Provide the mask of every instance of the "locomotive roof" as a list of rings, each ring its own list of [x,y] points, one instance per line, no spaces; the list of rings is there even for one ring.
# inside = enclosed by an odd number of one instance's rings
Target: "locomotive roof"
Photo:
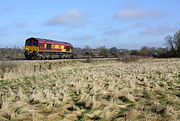
[[[34,39],[39,41],[40,42],[46,42],[44,41],[48,42],[53,43],[65,44],[69,44],[72,45],[70,43],[61,41],[57,41],[48,39],[36,38],[32,37],[27,39]]]

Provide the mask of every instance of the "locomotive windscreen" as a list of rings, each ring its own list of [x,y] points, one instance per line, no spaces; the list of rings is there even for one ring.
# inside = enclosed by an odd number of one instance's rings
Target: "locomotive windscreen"
[[[38,46],[38,41],[34,39],[27,39],[25,45],[26,46]]]

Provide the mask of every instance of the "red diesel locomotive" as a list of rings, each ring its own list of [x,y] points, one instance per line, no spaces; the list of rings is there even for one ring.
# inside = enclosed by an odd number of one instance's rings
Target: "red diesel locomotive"
[[[32,38],[28,38],[25,42],[25,50],[24,54],[27,60],[28,59],[45,59],[60,58],[64,57],[69,58],[73,58],[73,47],[70,43],[57,41],[46,39],[37,38],[31,37]]]

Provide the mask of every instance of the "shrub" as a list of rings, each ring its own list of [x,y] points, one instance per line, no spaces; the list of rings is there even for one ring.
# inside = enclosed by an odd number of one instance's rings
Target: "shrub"
[[[85,62],[87,63],[91,63],[92,62],[92,58],[89,56],[87,57],[86,58]]]
[[[140,60],[142,58],[139,56],[132,56],[128,55],[123,57],[118,56],[117,61],[120,62],[128,63],[131,62],[136,62]]]

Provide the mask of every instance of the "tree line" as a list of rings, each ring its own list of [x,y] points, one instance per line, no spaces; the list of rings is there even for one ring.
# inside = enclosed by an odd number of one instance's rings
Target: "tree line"
[[[100,47],[94,49],[89,46],[85,46],[84,48],[74,48],[74,54],[75,54],[77,58],[83,58],[87,57],[98,58],[117,57],[126,55],[141,56],[150,57],[165,58],[176,57],[180,57],[180,30],[176,32],[175,31],[174,35],[168,35],[164,40],[164,45],[165,43],[166,47],[158,47],[160,48],[144,46],[139,49],[130,50],[126,49],[119,49],[116,47],[108,48],[104,46]],[[24,51],[23,49],[16,47],[12,48],[0,48],[0,60],[9,60],[20,59],[24,59],[24,54],[23,56]]]
[[[22,53],[24,53],[22,48],[17,47],[11,48],[7,47],[5,48],[0,48],[0,60],[15,60],[24,58],[24,54]]]
[[[147,57],[165,58],[176,57],[180,57],[180,30],[176,32],[175,33],[173,36],[169,35],[164,39],[164,45],[165,43],[166,47],[158,47],[160,48],[144,46],[139,49],[130,50],[126,49],[119,49],[115,47],[109,48],[107,48],[104,46],[94,49],[92,49],[88,46],[82,49],[80,48],[75,48],[75,53],[81,56],[88,56],[88,55],[92,57],[116,57],[126,55],[144,56]]]

